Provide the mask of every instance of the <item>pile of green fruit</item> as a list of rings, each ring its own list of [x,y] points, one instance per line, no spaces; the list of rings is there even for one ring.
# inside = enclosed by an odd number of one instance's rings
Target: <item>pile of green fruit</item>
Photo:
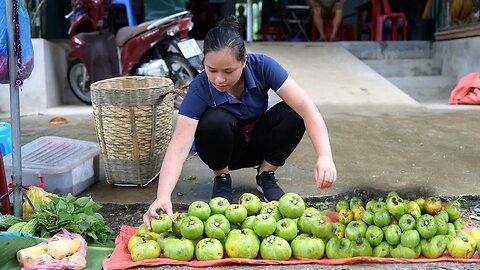
[[[182,261],[199,260],[217,260],[225,257],[254,259],[259,257],[270,260],[287,260],[293,256],[298,259],[322,259],[324,255],[328,258],[348,258],[358,256],[367,256],[409,258],[416,258],[422,255],[428,258],[436,258],[442,256],[447,248],[451,257],[462,258],[472,258],[476,248],[480,248],[480,229],[472,229],[469,234],[463,232],[463,221],[459,200],[449,201],[443,209],[441,199],[434,198],[420,199],[413,201],[407,201],[399,197],[397,193],[391,192],[385,201],[377,200],[370,201],[364,206],[363,201],[356,197],[336,203],[337,219],[332,220],[329,214],[312,207],[307,207],[302,197],[294,193],[286,193],[277,201],[264,203],[254,194],[244,193],[237,204],[231,204],[224,198],[213,198],[210,202],[196,201],[190,204],[187,213],[175,213],[173,222],[165,212],[151,222],[152,232],[143,223],[128,241],[128,250],[133,261],[163,257]]]

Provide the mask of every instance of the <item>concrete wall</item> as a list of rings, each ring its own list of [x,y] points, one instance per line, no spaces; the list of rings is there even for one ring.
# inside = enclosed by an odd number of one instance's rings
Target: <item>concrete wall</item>
[[[433,54],[434,58],[443,59],[442,73],[452,75],[457,77],[457,80],[470,73],[475,72],[480,72],[480,37],[472,37],[470,38],[465,38],[453,40],[439,41],[433,43]]]
[[[60,106],[62,98],[60,89],[65,89],[67,65],[66,59],[66,53],[65,49],[51,42],[44,39],[32,39],[34,51],[34,68],[29,78],[25,80],[23,85],[20,90],[20,115],[36,114],[45,109],[51,107]],[[0,113],[10,113],[10,90],[8,84],[0,85]]]

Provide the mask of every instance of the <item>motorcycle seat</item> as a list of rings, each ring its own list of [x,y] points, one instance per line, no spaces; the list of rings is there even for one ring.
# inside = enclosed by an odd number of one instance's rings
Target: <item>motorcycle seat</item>
[[[147,31],[148,26],[154,21],[148,21],[135,26],[127,26],[123,27],[118,30],[115,38],[115,42],[118,47],[122,47],[125,43],[125,42],[134,37],[146,31]]]

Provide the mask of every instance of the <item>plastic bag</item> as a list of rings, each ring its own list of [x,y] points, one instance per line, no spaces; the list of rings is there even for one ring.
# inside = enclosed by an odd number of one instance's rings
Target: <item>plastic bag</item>
[[[33,46],[31,41],[30,22],[29,16],[27,11],[20,0],[17,1],[18,9],[18,22],[21,52],[21,68],[19,67],[16,84],[18,86],[22,85],[23,80],[29,77],[33,69],[34,55]],[[6,10],[6,1],[0,1],[0,83],[5,84],[9,84],[9,74],[8,51],[8,24]]]
[[[44,191],[42,188],[34,186],[30,186],[28,191],[27,192],[27,196],[33,204],[36,202],[40,204],[40,205],[44,205],[50,202],[50,198],[47,197],[48,195],[56,197],[58,197],[58,195]],[[34,211],[30,205],[27,201],[24,201],[22,208],[23,214],[23,219],[25,220],[29,220],[34,213]]]
[[[28,266],[24,265],[21,270],[42,270],[59,269],[63,269],[78,270],[85,269],[86,265],[87,248],[87,244],[81,235],[69,232],[63,228],[62,232],[58,233],[50,239],[46,240],[38,245],[44,245],[56,240],[60,238],[65,238],[71,240],[76,240],[80,241],[80,245],[77,252],[70,256],[66,257],[62,259],[55,259],[49,255],[44,255],[39,259],[36,260],[35,264],[29,265]],[[49,246],[49,254],[51,249]],[[18,252],[17,255],[18,258]]]
[[[451,93],[449,103],[454,105],[457,104],[465,104],[476,105],[480,104],[480,73],[471,73],[465,76],[460,79],[457,85]]]

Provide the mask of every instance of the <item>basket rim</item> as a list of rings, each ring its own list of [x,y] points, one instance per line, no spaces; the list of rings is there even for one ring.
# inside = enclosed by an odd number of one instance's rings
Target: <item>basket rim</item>
[[[167,77],[153,76],[120,76],[122,77],[117,77],[105,79],[92,83],[90,87],[92,90],[96,90],[119,91],[143,90],[156,89],[160,87],[167,86],[173,86],[173,81]],[[120,83],[116,88],[117,81],[124,81],[127,80],[138,80],[136,81],[147,80],[161,82],[161,85],[140,86],[130,87],[121,86]]]

